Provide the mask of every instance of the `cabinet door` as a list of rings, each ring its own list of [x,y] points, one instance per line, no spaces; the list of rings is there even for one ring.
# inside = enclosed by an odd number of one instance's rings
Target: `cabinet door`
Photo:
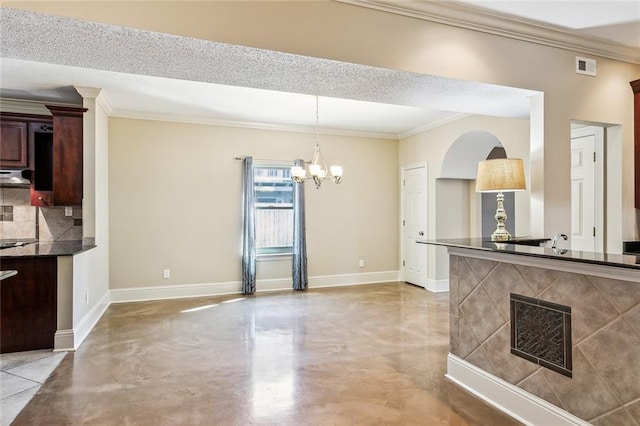
[[[57,327],[57,257],[39,257],[33,258],[17,257],[17,258],[2,258],[2,269],[19,271],[17,275],[0,281],[1,288],[0,309],[0,353],[53,348],[54,344],[54,337]]]
[[[46,105],[53,115],[53,204],[59,206],[77,206],[82,205],[83,191],[83,113],[87,110],[82,108],[58,107]]]
[[[0,123],[0,168],[23,168],[25,169],[29,167],[29,160],[27,132],[27,122],[9,121],[2,120]]]

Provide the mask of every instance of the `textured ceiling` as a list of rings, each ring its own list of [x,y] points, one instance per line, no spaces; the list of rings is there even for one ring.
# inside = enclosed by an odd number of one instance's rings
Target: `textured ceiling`
[[[170,116],[199,117],[212,120],[310,126],[316,122],[314,94],[322,97],[321,108],[321,123],[328,128],[397,135],[453,117],[460,113],[483,114],[510,117],[528,117],[531,91],[411,73],[176,36],[6,8],[2,8],[0,49],[2,53],[1,96],[28,99],[48,97],[50,101],[78,100],[71,85],[104,88],[116,114],[140,116],[151,114]]]

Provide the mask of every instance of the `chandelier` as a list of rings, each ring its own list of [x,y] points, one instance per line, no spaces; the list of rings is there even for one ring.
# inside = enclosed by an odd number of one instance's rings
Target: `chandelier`
[[[322,182],[329,177],[334,183],[338,184],[342,182],[343,170],[341,166],[335,165],[328,167],[320,148],[319,143],[319,114],[318,109],[319,99],[316,95],[316,143],[314,153],[311,161],[308,167],[310,176],[307,178],[307,171],[304,167],[298,166],[291,167],[291,178],[296,183],[302,183],[307,179],[312,179],[314,182],[317,189],[321,188]]]

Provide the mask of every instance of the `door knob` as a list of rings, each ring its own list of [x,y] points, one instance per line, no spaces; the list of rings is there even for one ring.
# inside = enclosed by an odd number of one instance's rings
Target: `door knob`
[[[423,236],[424,234],[424,232],[423,231],[419,231],[418,234],[419,236]]]

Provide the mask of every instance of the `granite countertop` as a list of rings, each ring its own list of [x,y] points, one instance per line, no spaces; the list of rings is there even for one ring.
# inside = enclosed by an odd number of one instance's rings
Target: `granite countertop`
[[[416,240],[417,243],[488,251],[509,253],[513,254],[536,257],[565,260],[569,261],[627,268],[640,270],[640,256],[604,253],[600,253],[562,249],[560,241],[560,247],[556,249],[551,248],[527,245],[508,243],[501,243],[484,240],[480,238],[464,238],[460,239]]]
[[[0,281],[13,276],[17,275],[17,271],[15,270],[3,270],[1,271],[0,272]]]
[[[0,257],[27,257],[50,256],[70,256],[75,255],[95,247],[95,245],[83,245],[81,241],[60,241],[40,242],[33,240],[32,240],[21,246],[6,248],[0,250]]]

